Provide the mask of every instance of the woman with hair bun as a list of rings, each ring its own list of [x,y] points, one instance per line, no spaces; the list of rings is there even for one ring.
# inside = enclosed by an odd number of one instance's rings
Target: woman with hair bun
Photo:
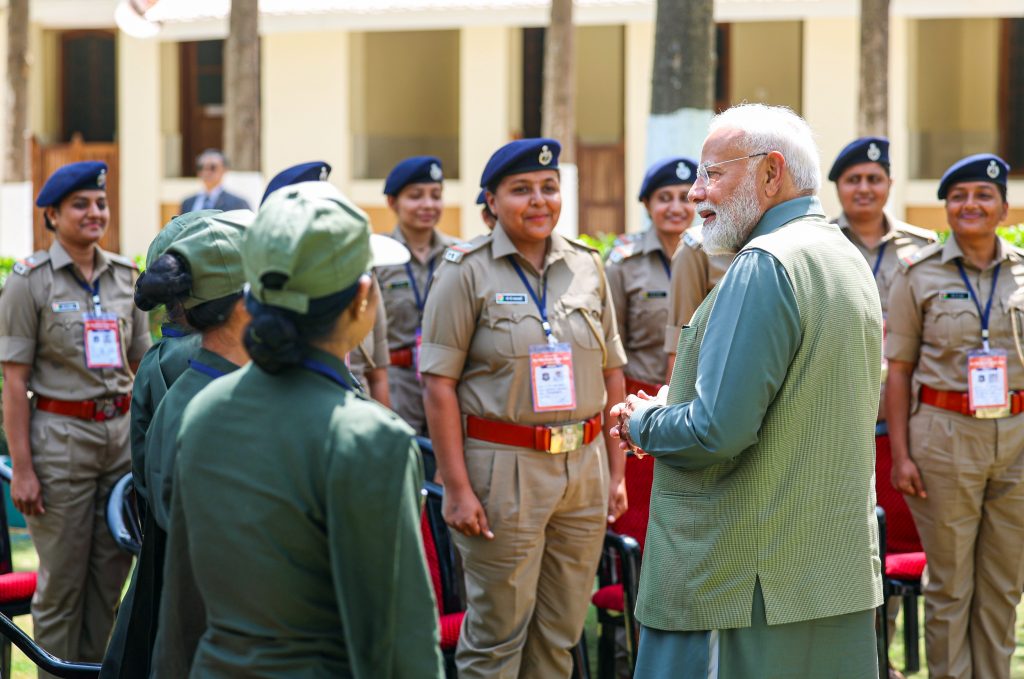
[[[202,604],[191,581],[187,552],[167,542],[175,449],[174,445],[182,412],[190,400],[211,381],[234,370],[249,360],[242,344],[242,333],[249,318],[242,301],[244,281],[241,257],[243,231],[256,215],[246,210],[205,216],[180,231],[136,283],[135,302],[140,309],[149,310],[161,305],[177,310],[179,321],[198,334],[201,344],[187,360],[187,366],[157,406],[149,426],[135,484],[148,501],[145,519],[143,548],[117,628],[124,636],[114,635],[103,676],[184,676],[198,637],[206,628]],[[164,589],[173,606],[160,607]],[[167,622],[157,626],[158,612]],[[159,629],[160,645],[153,651]]]
[[[246,234],[243,249],[251,321],[243,339],[253,363],[211,384],[187,406],[178,436],[170,540],[189,555],[208,623],[192,661],[191,676],[442,677],[437,618],[419,532],[422,463],[410,427],[359,390],[345,367],[344,358],[371,331],[376,307],[369,270],[375,265],[396,265],[409,257],[405,248],[386,238],[382,246],[373,244],[366,215],[325,182],[309,182],[273,193]]]

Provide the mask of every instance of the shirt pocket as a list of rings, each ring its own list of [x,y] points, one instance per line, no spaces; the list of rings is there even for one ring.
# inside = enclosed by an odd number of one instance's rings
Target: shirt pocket
[[[485,313],[482,324],[489,335],[485,338],[496,353],[504,357],[517,358],[528,357],[530,345],[545,342],[540,319],[529,313],[526,305],[513,305],[491,304],[485,307]]]
[[[934,298],[925,315],[922,336],[923,342],[931,346],[947,348],[974,348],[980,345],[981,326],[980,319],[970,299],[944,299]]]
[[[655,346],[659,348],[663,346],[665,338],[665,329],[668,322],[668,291],[650,291],[640,290],[630,297],[627,312],[627,326],[628,338],[622,338],[631,350],[642,349]]]
[[[569,333],[567,337],[557,336],[558,341],[566,341],[571,338],[574,348],[589,350],[601,351],[603,342],[602,309],[601,299],[595,294],[566,294],[560,298],[559,303],[564,314],[564,324],[569,326]]]

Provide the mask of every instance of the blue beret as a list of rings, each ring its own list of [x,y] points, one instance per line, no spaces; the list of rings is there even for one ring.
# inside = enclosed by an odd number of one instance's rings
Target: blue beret
[[[95,189],[106,190],[107,176],[107,166],[104,162],[94,161],[84,161],[65,165],[57,170],[47,179],[36,200],[36,205],[41,208],[57,205],[66,196],[73,191]]]
[[[836,182],[846,168],[856,164],[871,162],[879,163],[888,171],[890,162],[889,155],[889,140],[884,137],[862,137],[850,143],[840,151],[833,164],[828,176],[829,181]]]
[[[400,161],[391,171],[386,178],[383,193],[389,196],[396,196],[405,186],[415,183],[434,183],[443,182],[444,177],[441,160],[433,156],[414,156]]]
[[[286,186],[309,181],[326,181],[332,169],[328,163],[321,161],[315,161],[300,164],[287,168],[276,175],[268,184],[260,203],[262,205],[273,192]]]
[[[658,189],[666,186],[675,185],[692,184],[696,181],[697,163],[693,159],[682,156],[676,156],[657,161],[648,170],[644,177],[637,200],[642,201]]]
[[[940,181],[937,194],[940,200],[944,200],[952,185],[960,182],[973,181],[984,181],[993,183],[1001,187],[1004,198],[1010,166],[1003,159],[993,154],[974,154],[956,162],[946,170]]]
[[[486,205],[486,189],[481,189],[476,198],[475,203],[478,205]]]
[[[529,138],[512,141],[498,149],[488,161],[481,177],[480,186],[493,191],[502,178],[508,175],[558,168],[558,159],[561,149],[560,143],[550,138]]]

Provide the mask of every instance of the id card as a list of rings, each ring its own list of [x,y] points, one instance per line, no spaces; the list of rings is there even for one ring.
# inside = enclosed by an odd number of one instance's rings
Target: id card
[[[534,412],[543,412],[575,409],[576,405],[571,346],[567,343],[529,345],[530,361],[530,373]]]
[[[87,367],[92,369],[109,368],[123,368],[120,336],[119,321],[115,314],[105,313],[85,313],[84,318],[84,342]]]
[[[985,418],[997,418],[1011,415],[1008,388],[1008,364],[1006,351],[999,349],[988,350],[976,350],[968,352],[968,391],[970,408],[975,411],[975,416]]]

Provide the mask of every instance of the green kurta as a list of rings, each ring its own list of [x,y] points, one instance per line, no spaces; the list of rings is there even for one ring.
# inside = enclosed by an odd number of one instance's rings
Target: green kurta
[[[409,427],[377,403],[321,374],[299,367],[274,376],[252,364],[209,385],[186,409],[180,433],[174,497],[180,499],[181,514],[172,519],[172,537],[182,530],[207,614],[207,627],[193,661],[193,677],[443,677],[436,612],[420,536],[421,460]],[[335,357],[315,350],[310,356],[343,376],[344,364]]]
[[[134,483],[137,493],[148,502],[148,490],[145,486],[145,449],[146,435],[155,411],[170,387],[188,367],[188,362],[199,350],[201,337],[197,334],[178,337],[166,337],[156,344],[143,356],[134,380],[130,418],[130,437]]]

